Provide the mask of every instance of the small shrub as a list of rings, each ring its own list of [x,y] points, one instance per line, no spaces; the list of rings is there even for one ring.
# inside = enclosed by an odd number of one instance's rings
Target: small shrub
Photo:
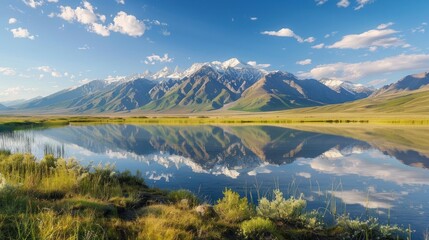
[[[250,239],[272,239],[275,237],[276,233],[276,227],[272,221],[271,220],[259,217],[256,217],[241,223],[240,228],[241,232],[245,238]]]
[[[292,197],[286,200],[283,196],[282,192],[278,190],[274,190],[274,198],[271,202],[265,197],[260,200],[257,207],[257,211],[258,215],[269,218],[273,220],[297,220],[302,214],[306,206],[306,202],[303,198],[296,199]]]
[[[254,215],[254,212],[251,206],[250,206],[246,197],[240,198],[239,194],[227,188],[223,193],[224,197],[218,201],[218,202],[215,206],[215,210],[221,218],[228,222],[235,223],[240,222],[249,218]]]
[[[169,192],[167,196],[169,200],[173,203],[182,203],[184,199],[185,201],[186,199],[188,207],[192,207],[197,205],[199,204],[199,200],[198,199],[192,192],[188,190],[181,189],[179,190]]]
[[[341,228],[342,236],[343,238],[352,239],[400,239],[405,238],[406,230],[395,225],[382,225],[379,223],[377,218],[371,217],[367,220],[361,220],[358,218],[352,220],[348,215],[342,216],[337,219],[337,227]]]

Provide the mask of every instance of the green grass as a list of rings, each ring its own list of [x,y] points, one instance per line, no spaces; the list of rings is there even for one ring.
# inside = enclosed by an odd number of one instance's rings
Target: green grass
[[[383,225],[371,218],[367,220],[350,219],[345,216],[337,219],[337,224],[328,227],[316,217],[317,213],[308,214],[305,210],[306,200],[293,198],[285,199],[279,191],[274,192],[274,199],[262,198],[257,206],[250,204],[247,199],[230,190],[225,190],[224,195],[214,206],[206,205],[214,214],[202,215],[194,209],[199,203],[198,199],[187,190],[168,192],[148,188],[141,177],[127,172],[117,172],[111,167],[85,167],[72,160],[56,159],[49,155],[40,161],[29,155],[0,152],[0,239],[216,239],[343,239],[368,236],[383,239],[406,239],[407,231],[394,225]]]

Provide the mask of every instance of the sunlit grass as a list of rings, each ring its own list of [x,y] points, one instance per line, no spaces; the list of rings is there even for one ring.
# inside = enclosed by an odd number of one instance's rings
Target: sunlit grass
[[[322,220],[321,213],[305,211],[306,199],[292,197],[284,198],[282,192],[274,190],[271,199],[267,193],[260,198],[257,205],[250,204],[248,199],[229,189],[224,190],[224,197],[213,206],[206,204],[204,210],[197,211],[200,201],[189,191],[181,190],[170,193],[148,188],[139,174],[133,175],[128,172],[116,172],[112,166],[81,166],[77,161],[60,159],[49,156],[39,160],[28,154],[13,154],[2,151],[0,155],[0,239],[245,239],[336,239],[340,238],[379,239],[404,239],[412,233],[395,225],[381,225],[375,217],[365,220],[351,219],[343,215],[336,215],[334,225],[328,226]]]

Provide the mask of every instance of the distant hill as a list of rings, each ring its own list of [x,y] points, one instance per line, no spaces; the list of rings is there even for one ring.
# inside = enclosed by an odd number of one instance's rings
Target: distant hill
[[[2,104],[0,104],[0,111],[7,110],[8,110],[10,109]]]
[[[232,110],[253,111],[271,111],[322,105],[338,103],[355,100],[356,96],[352,94],[348,91],[344,92],[341,91],[337,92],[320,82],[314,79],[300,80],[290,73],[276,72],[275,73],[271,73],[262,78],[243,93],[242,97],[231,107]]]
[[[372,94],[372,97],[382,96],[383,95],[401,92],[411,91],[413,90],[417,90],[429,84],[429,72],[425,72],[419,74],[409,75],[405,77],[397,82],[383,87],[377,91]]]
[[[303,109],[294,111],[296,112],[329,113],[341,112],[358,113],[363,112],[396,113],[429,113],[429,82],[428,73],[420,73],[422,74],[409,75],[395,83],[386,86],[373,93],[370,97],[360,100],[348,103]]]

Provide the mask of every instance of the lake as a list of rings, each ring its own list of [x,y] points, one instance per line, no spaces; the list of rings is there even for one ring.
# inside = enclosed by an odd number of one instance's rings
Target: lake
[[[75,158],[85,164],[114,164],[119,171],[129,170],[134,172],[140,171],[149,186],[165,189],[188,189],[207,201],[213,203],[222,196],[222,191],[226,188],[231,188],[255,202],[262,196],[270,195],[273,189],[278,188],[287,196],[303,196],[308,202],[307,209],[315,209],[324,214],[328,221],[336,214],[350,213],[354,217],[376,216],[383,223],[396,223],[414,229],[413,239],[423,239],[429,225],[429,127],[395,127],[360,125],[328,125],[314,126],[310,125],[288,126],[188,126],[136,125],[105,124],[107,125],[81,125],[42,129],[34,129],[0,133],[0,149],[6,149],[15,152],[29,152],[40,158],[47,154],[68,158]]]

